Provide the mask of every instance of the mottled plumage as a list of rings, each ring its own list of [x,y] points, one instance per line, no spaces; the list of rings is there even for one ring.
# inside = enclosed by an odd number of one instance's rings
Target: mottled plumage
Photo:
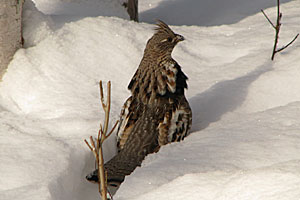
[[[140,166],[146,155],[158,151],[161,146],[173,142],[182,140],[188,133],[191,126],[192,118],[192,113],[189,104],[184,95],[184,91],[187,87],[187,77],[182,71],[180,66],[171,56],[172,51],[176,44],[185,38],[175,33],[162,21],[158,21],[156,32],[149,40],[144,51],[144,55],[138,68],[129,84],[128,88],[131,92],[131,96],[126,101],[121,112],[119,128],[118,127],[117,138],[118,154],[105,164],[105,169],[107,170],[108,184],[111,186],[118,185],[124,180],[125,176],[130,174],[137,166]],[[88,180],[98,182],[97,170],[87,176]]]

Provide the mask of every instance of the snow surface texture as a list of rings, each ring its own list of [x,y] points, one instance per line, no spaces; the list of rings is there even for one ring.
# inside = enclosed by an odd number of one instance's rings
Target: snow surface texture
[[[133,174],[127,177],[115,196],[115,200],[148,199],[258,200],[300,200],[300,67],[300,42],[296,41],[292,46],[276,56],[274,62],[270,61],[274,31],[259,11],[260,8],[272,7],[265,10],[274,21],[276,13],[275,1],[254,1],[240,0],[241,4],[226,0],[219,6],[217,1],[205,1],[193,0],[153,1],[151,5],[146,0],[140,5],[142,21],[151,22],[154,16],[170,23],[183,26],[171,26],[175,31],[185,36],[186,40],[175,48],[173,55],[189,78],[189,88],[187,95],[193,110],[193,125],[191,135],[182,142],[165,146],[157,153],[148,156],[141,167],[136,169]],[[112,98],[111,121],[118,119],[120,108],[129,94],[126,88],[141,59],[147,39],[153,34],[153,25],[144,23],[136,23],[115,17],[92,16],[95,15],[117,16],[127,18],[126,13],[122,7],[117,5],[117,0],[102,8],[109,1],[83,0],[35,0],[38,10],[31,1],[27,0],[24,13],[24,26],[25,47],[17,52],[0,84],[0,200],[7,200],[90,200],[99,199],[97,186],[86,182],[84,176],[94,168],[93,156],[82,140],[96,134],[100,123],[104,116],[100,106],[98,80],[112,80]],[[287,43],[300,29],[300,0],[295,0],[282,4],[283,22],[279,46]],[[109,160],[116,152],[114,136],[104,144],[105,160]],[[171,6],[189,8],[192,12],[175,12]],[[191,17],[193,14],[213,21],[202,23]],[[240,16],[230,14],[233,9],[241,9]],[[196,5],[203,13],[194,11]],[[219,25],[221,26],[202,27],[205,25]],[[88,12],[92,7],[96,13]]]
[[[140,20],[147,22],[154,22],[155,19],[164,19],[168,24],[177,25],[191,25],[210,26],[217,25],[230,24],[235,23],[248,16],[258,13],[262,9],[275,6],[277,2],[274,0],[248,0],[250,1],[242,0],[155,0],[157,1],[149,0],[140,0]],[[279,2],[284,3],[292,0],[282,0]]]

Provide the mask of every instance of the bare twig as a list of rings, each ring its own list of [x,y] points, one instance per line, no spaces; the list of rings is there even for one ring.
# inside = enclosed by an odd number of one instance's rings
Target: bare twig
[[[278,52],[279,52],[283,50],[289,46],[298,38],[299,34],[299,33],[294,37],[295,38],[288,43],[288,44],[277,50],[275,51]]]
[[[99,184],[99,191],[102,197],[102,200],[107,200],[107,184],[104,167],[104,161],[103,156],[102,143],[104,140],[102,136],[104,135],[102,131],[101,130],[100,139],[98,136],[98,142],[99,146],[98,147],[99,152],[98,155],[99,156],[98,161],[98,168]]]
[[[106,133],[108,128],[109,118],[110,104],[111,92],[110,94],[111,88],[111,82],[109,81],[107,85],[107,102],[105,105],[104,101],[103,92],[102,81],[100,81],[99,84],[100,88],[100,92],[102,107],[105,112],[105,119],[103,133],[107,134]],[[105,138],[106,137],[102,138],[105,139]]]
[[[272,22],[265,13],[264,10],[261,9],[261,11],[268,21],[272,26],[275,30],[276,28]]]
[[[264,15],[268,21],[272,26],[275,30],[275,39],[272,53],[271,60],[274,60],[275,54],[283,50],[289,46],[298,38],[299,34],[296,35],[292,41],[283,47],[279,49],[277,49],[278,39],[279,41],[279,35],[281,24],[282,13],[280,11],[280,0],[277,0],[277,17],[276,26],[272,23],[268,16],[267,16],[263,10],[260,11],[264,14]]]
[[[276,53],[277,46],[279,37],[280,28],[281,24],[280,21],[282,17],[282,14],[280,12],[280,2],[281,1],[277,0],[277,18],[275,30],[275,39],[273,49],[271,60],[273,60]]]
[[[107,133],[109,121],[109,117],[111,97],[111,85],[110,81],[108,82],[107,87],[107,101],[105,104],[104,99],[102,81],[99,82],[100,92],[100,96],[102,107],[105,113],[105,117],[104,126],[103,128],[101,123],[100,126],[98,133],[97,142],[97,146],[95,146],[95,144],[94,140],[92,136],[90,136],[90,142],[89,144],[87,140],[84,140],[87,145],[94,155],[95,156],[98,167],[98,176],[99,184],[98,182],[99,189],[99,193],[100,193],[103,200],[107,200],[107,195],[108,193],[112,200],[112,197],[110,193],[107,189],[107,175],[104,169],[104,165],[103,152],[102,145],[105,140],[110,136],[116,127],[118,123],[118,120],[115,124],[109,133]]]
[[[84,140],[87,145],[92,152],[93,152],[93,149],[87,141],[86,139]]]

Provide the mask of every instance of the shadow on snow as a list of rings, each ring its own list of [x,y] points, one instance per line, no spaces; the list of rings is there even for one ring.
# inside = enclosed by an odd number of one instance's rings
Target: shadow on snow
[[[192,97],[189,101],[191,105],[193,112],[193,121],[192,132],[204,129],[211,123],[218,121],[223,115],[236,109],[243,103],[247,96],[248,92],[248,87],[263,74],[267,72],[272,70],[272,65],[268,64],[265,64],[258,67],[254,70],[245,75],[232,80],[226,80],[218,83],[214,85],[206,91]]]
[[[156,7],[152,9],[140,13],[140,21],[143,22],[154,23],[156,19],[160,19],[171,25],[191,25],[208,26],[212,26],[226,24],[232,24],[237,22],[245,18],[245,17],[253,15],[257,13],[262,9],[273,7],[277,6],[277,2],[273,0],[225,0],[175,0],[173,1],[163,1]],[[281,3],[288,2],[292,0],[282,0]]]

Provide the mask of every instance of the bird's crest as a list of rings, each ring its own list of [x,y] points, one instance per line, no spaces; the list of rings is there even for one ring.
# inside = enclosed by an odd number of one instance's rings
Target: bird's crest
[[[170,28],[167,24],[160,20],[157,20],[157,25],[156,23],[157,27],[155,29],[157,34],[158,33],[166,33],[171,35],[175,35],[175,34]]]

